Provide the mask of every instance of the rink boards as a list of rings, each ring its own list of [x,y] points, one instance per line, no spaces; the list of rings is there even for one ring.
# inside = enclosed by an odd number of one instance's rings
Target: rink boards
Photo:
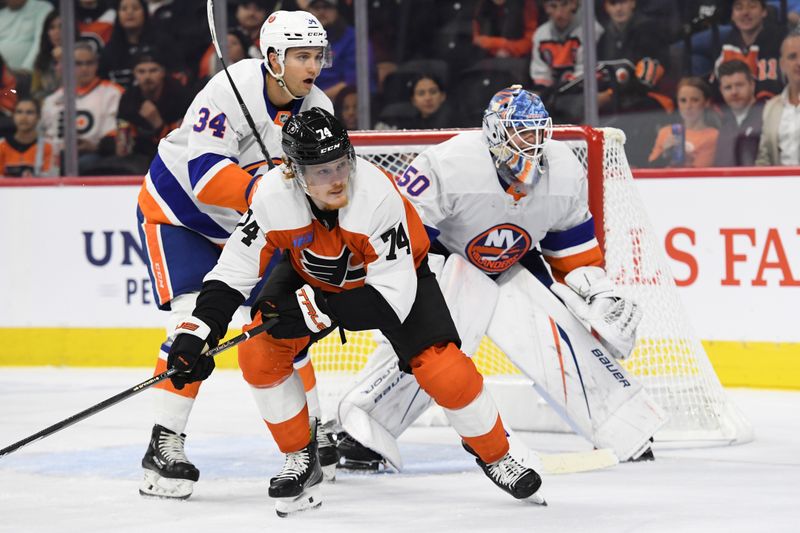
[[[163,339],[162,313],[156,310],[136,228],[137,180],[89,178],[52,185],[50,181],[0,179],[0,210],[2,214],[0,292],[4,297],[0,312],[0,365],[152,366],[156,348]],[[657,234],[662,242],[688,316],[724,385],[800,389],[800,332],[794,320],[800,295],[800,224],[796,216],[796,199],[800,197],[800,169],[717,169],[698,171],[637,171],[637,184]],[[223,354],[218,366],[235,367],[235,353]]]

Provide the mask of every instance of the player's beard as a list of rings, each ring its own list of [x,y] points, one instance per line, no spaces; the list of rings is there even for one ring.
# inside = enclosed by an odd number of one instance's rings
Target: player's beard
[[[312,198],[317,206],[324,211],[335,211],[343,208],[347,206],[349,201],[349,183],[345,183],[342,188],[341,194],[333,198],[330,198],[327,192],[323,198],[313,197]]]
[[[344,189],[343,195],[332,202],[322,202],[321,209],[327,211],[332,211],[341,209],[347,206],[349,202],[349,199],[346,188]]]

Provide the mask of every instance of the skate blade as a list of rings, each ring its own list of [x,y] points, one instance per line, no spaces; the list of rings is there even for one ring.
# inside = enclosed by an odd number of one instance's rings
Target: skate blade
[[[537,492],[527,498],[522,500],[528,503],[541,506],[548,506],[547,502],[541,494],[537,490]]]
[[[169,499],[177,499],[184,500],[189,498],[193,492],[194,481],[182,479],[174,479],[162,477],[158,473],[145,469],[144,472],[144,479],[140,485],[139,490],[140,495],[150,498]]]
[[[362,461],[346,459],[338,464],[338,468],[355,472],[360,472],[364,473],[377,472],[381,471],[381,466],[385,471],[385,464],[380,461]]]
[[[333,463],[332,465],[322,466],[323,478],[324,482],[335,483],[337,465]]]
[[[275,498],[275,507],[276,513],[279,517],[284,518],[292,514],[318,508],[322,505],[322,497],[319,485],[315,485],[306,489],[302,494],[296,497],[286,498]]]

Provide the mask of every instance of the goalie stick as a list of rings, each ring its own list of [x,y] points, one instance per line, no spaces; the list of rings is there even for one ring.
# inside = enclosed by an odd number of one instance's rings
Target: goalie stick
[[[611,449],[606,448],[587,451],[548,454],[540,453],[538,454],[544,474],[564,474],[584,472],[598,470],[616,466],[619,462],[618,458]]]
[[[106,409],[147,389],[156,384],[169,378],[178,372],[175,368],[171,368],[166,371],[150,378],[132,387],[86,409],[0,450],[0,458],[5,456],[27,445],[42,439]],[[226,350],[241,343],[258,334],[269,330],[278,322],[278,318],[273,318],[262,324],[229,340],[206,352],[206,357],[213,357]]]
[[[211,35],[212,42],[218,58],[221,62],[226,75],[235,96],[244,116],[253,133],[255,139],[266,161],[267,166],[271,171],[275,166],[257,129],[254,121],[239,91],[230,75],[217,38],[214,15],[214,4],[213,0],[207,0],[207,13],[208,25]]]

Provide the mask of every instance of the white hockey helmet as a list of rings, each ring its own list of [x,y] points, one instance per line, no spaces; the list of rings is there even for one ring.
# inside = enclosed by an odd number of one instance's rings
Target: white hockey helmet
[[[285,71],[284,64],[287,49],[295,47],[322,47],[324,55],[322,68],[331,66],[328,45],[327,33],[317,18],[310,13],[303,11],[276,11],[269,16],[262,26],[260,32],[260,47],[266,67],[270,74],[282,83],[283,75]],[[271,48],[277,53],[277,60],[281,70],[278,74],[272,71],[268,59],[268,52]]]
[[[537,169],[541,170],[541,161],[545,144],[552,136],[552,120],[538,95],[524,89],[519,85],[513,85],[500,91],[494,95],[484,113],[483,124],[483,134],[496,166],[505,165],[517,181],[527,184],[532,184],[537,174]]]

